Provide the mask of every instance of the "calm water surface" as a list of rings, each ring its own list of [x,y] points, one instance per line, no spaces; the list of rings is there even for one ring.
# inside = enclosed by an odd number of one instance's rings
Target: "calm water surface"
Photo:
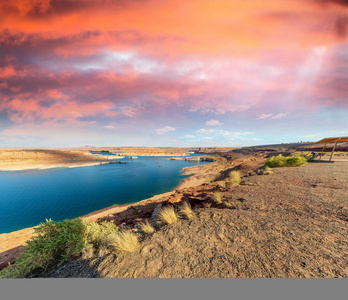
[[[116,204],[123,204],[135,202],[151,197],[157,194],[170,191],[186,176],[181,175],[181,168],[188,166],[201,165],[206,163],[168,160],[167,157],[140,157],[136,159],[122,159],[129,164],[114,164],[86,167],[22,171],[0,172],[0,234],[9,232],[37,225],[50,218],[56,221],[61,221],[67,218],[74,218]]]

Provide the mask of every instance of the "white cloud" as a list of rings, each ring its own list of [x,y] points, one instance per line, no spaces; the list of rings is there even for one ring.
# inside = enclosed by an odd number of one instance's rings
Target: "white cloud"
[[[176,130],[176,128],[169,126],[165,126],[159,129],[155,129],[155,132],[160,135],[164,135],[166,133],[170,131]]]
[[[114,129],[115,127],[110,125],[108,126],[104,126],[104,128],[109,129]]]
[[[212,134],[216,136],[220,135],[230,139],[247,139],[243,136],[255,134],[254,132],[233,132],[225,130],[204,129],[203,129],[200,129],[196,131],[196,133],[209,135]]]
[[[195,138],[195,136],[193,135],[186,135],[179,137],[182,139]]]
[[[258,115],[260,116],[256,119],[263,119],[271,117],[273,114],[271,113],[269,114],[264,114]]]
[[[253,132],[234,132],[231,134],[236,135],[245,135],[256,134]]]
[[[259,115],[258,119],[257,117],[258,121],[260,119],[265,119],[269,118],[274,119],[280,119],[287,116],[289,114],[287,113],[280,113],[275,115],[272,113],[268,113],[270,114],[263,114]]]
[[[212,129],[200,129],[196,131],[196,133],[207,134],[211,134],[216,132],[216,130]]]
[[[279,113],[279,114],[272,116],[271,119],[280,119],[287,116],[289,114],[287,113]]]
[[[218,120],[211,119],[213,120],[206,121],[205,125],[206,124],[208,126],[218,126],[223,125],[223,123],[218,121]]]
[[[95,121],[89,121],[88,124],[95,124],[97,122]]]

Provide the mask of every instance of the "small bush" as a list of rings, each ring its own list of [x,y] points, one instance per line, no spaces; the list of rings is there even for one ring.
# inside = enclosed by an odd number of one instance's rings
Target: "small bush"
[[[301,156],[297,156],[299,157],[288,157],[285,162],[285,166],[298,166],[306,164],[307,161],[305,157]]]
[[[151,224],[150,224],[148,220],[146,220],[145,223],[142,223],[141,221],[140,226],[140,230],[144,233],[150,234],[154,232],[155,230]]]
[[[131,231],[124,231],[122,232],[116,233],[109,236],[109,240],[110,244],[114,249],[116,253],[121,254],[132,252],[140,246],[139,240],[138,239],[135,233]]]
[[[163,223],[167,225],[171,224],[178,221],[178,218],[173,207],[171,206],[167,206],[163,208],[162,208],[158,215],[159,220]]]
[[[37,235],[28,240],[23,252],[22,256],[17,258],[14,265],[11,265],[0,272],[0,278],[17,278],[30,277],[32,272],[37,269],[45,269],[54,262],[60,264],[80,254],[86,246],[86,242],[84,238],[85,224],[80,218],[75,220],[66,220],[56,223],[51,220],[47,220],[34,229]]]
[[[222,202],[223,194],[220,192],[218,191],[214,193],[212,198],[215,203],[217,204],[221,204]]]
[[[230,172],[229,176],[229,180],[232,184],[236,185],[240,184],[241,180],[240,172],[238,171],[234,171]]]
[[[284,157],[280,154],[277,156],[273,156],[268,159],[265,164],[266,167],[275,168],[275,167],[294,166],[298,166],[302,165],[306,163],[306,158],[302,156],[290,157]]]
[[[80,218],[73,220],[65,220],[61,222],[55,222],[51,220],[47,220],[34,229],[37,234],[28,241],[24,249],[22,256],[17,258],[14,265],[11,265],[0,272],[0,278],[16,278],[31,277],[33,272],[40,269],[45,271],[50,265],[61,264],[66,261],[82,254],[83,258],[87,259],[92,257],[94,251],[93,247],[97,248],[104,247],[107,242],[107,237],[112,233],[117,232],[117,228],[115,224],[111,222],[104,222],[100,225],[94,222],[90,223],[85,219]]]
[[[191,206],[186,202],[184,202],[181,207],[180,210],[181,214],[184,216],[188,219],[192,219],[194,216]]]

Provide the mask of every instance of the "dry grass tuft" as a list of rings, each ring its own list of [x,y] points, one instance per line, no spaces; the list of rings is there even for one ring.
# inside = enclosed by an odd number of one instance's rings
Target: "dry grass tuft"
[[[130,231],[124,231],[119,233],[115,234],[109,236],[109,239],[110,247],[111,245],[114,249],[116,253],[121,254],[132,252],[140,246],[139,240],[138,239],[135,233]]]
[[[194,216],[192,209],[189,203],[185,202],[184,202],[181,207],[180,210],[181,214],[187,218],[188,219],[192,219]]]
[[[98,248],[103,246],[107,246],[109,241],[108,236],[117,232],[118,228],[117,227],[113,222],[109,222],[105,221],[100,224],[99,224],[95,222],[88,223],[88,221],[84,219],[85,225],[85,234],[84,232],[86,242],[94,246],[94,248],[98,249]]]
[[[220,187],[221,188],[226,188],[226,182],[224,181],[219,181],[215,182],[216,186]]]
[[[173,206],[167,206],[163,208],[162,208],[158,214],[158,217],[159,219],[162,223],[168,225],[177,222],[178,220],[177,214],[176,214]]]
[[[255,186],[257,185],[249,181],[243,181],[239,184],[241,185],[250,186]]]
[[[240,172],[238,171],[232,171],[231,173],[230,171],[229,177],[229,181],[234,185],[239,185],[241,181],[241,179]]]
[[[154,232],[155,231],[154,227],[150,224],[148,220],[146,220],[144,224],[142,221],[139,225],[140,225],[140,229],[143,233],[150,234]]]
[[[101,246],[100,248],[99,246],[98,253],[98,257],[103,257],[110,253],[110,250],[105,246]]]
[[[214,193],[212,199],[213,197],[213,201],[217,204],[221,204],[222,202],[223,194],[220,192],[218,191]]]
[[[82,254],[82,258],[83,260],[87,260],[91,259],[94,255],[94,250],[96,250],[92,247],[89,247],[83,251]]]
[[[257,170],[256,173],[259,175],[270,175],[274,173],[270,167],[266,166],[263,170],[262,168]]]
[[[232,208],[233,204],[229,202],[224,202],[224,206],[227,208]]]
[[[206,202],[202,205],[206,208],[210,208],[212,204],[213,203],[207,202]]]

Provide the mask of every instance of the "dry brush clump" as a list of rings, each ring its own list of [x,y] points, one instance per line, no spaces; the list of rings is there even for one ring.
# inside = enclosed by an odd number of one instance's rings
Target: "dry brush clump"
[[[108,236],[117,232],[118,230],[117,226],[112,222],[109,222],[105,221],[99,224],[94,222],[88,223],[87,219],[83,220],[83,221],[85,225],[85,237],[86,243],[92,245],[97,251],[100,247],[107,246],[108,242]]]
[[[219,181],[217,181],[215,182],[216,186],[223,189],[226,188],[226,182],[221,180]]]
[[[226,208],[232,208],[233,204],[229,202],[224,202],[225,209]]]
[[[233,184],[234,185],[239,185],[241,182],[241,176],[239,171],[232,171],[231,173],[230,171],[229,178],[229,182]]]
[[[140,229],[143,233],[150,234],[154,232],[155,231],[154,227],[150,224],[148,220],[144,221],[146,222],[141,222],[139,223]]]
[[[269,175],[274,174],[274,173],[270,167],[266,166],[265,168],[261,168],[256,171],[257,174],[260,175]]]
[[[168,225],[174,223],[178,221],[178,217],[175,211],[173,206],[167,206],[163,208],[162,208],[158,214],[158,218],[163,224]]]
[[[212,205],[212,203],[210,202],[204,202],[203,204],[204,208],[210,208]]]
[[[241,181],[240,185],[251,186],[256,186],[256,184],[246,180],[245,181]]]
[[[190,204],[185,201],[180,208],[180,211],[181,215],[188,219],[192,219],[194,216],[192,209],[190,205]]]
[[[212,197],[213,201],[217,204],[221,204],[222,202],[223,194],[220,192],[218,191],[214,193]]]

